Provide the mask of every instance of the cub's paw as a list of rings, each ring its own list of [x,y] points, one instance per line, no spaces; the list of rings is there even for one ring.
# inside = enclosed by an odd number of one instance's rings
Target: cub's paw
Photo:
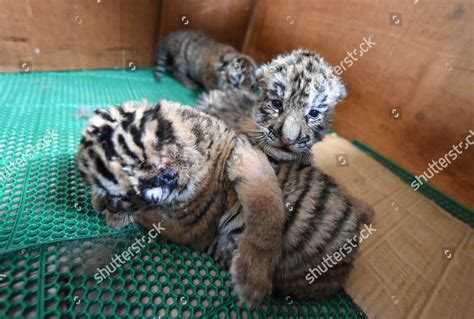
[[[265,262],[265,258],[259,258],[259,256],[254,254],[247,254],[245,249],[240,248],[232,260],[231,271],[232,279],[235,286],[234,290],[237,294],[240,302],[250,307],[253,307],[259,304],[265,297],[270,295],[272,291],[272,280],[273,272]]]
[[[116,228],[122,228],[133,222],[132,216],[128,213],[122,212],[118,213],[114,213],[110,212],[107,209],[102,212],[106,215],[105,216],[106,222],[109,227]]]

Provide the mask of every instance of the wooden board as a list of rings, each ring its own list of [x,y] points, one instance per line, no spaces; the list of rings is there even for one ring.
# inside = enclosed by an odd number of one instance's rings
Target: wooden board
[[[318,51],[334,65],[339,65],[350,51],[358,48],[369,36],[376,44],[362,56],[354,56],[358,59],[341,74],[349,89],[349,98],[337,108],[334,130],[349,139],[359,139],[383,155],[393,160],[415,174],[420,175],[427,169],[430,162],[443,156],[451,150],[453,145],[463,141],[474,126],[473,58],[474,54],[474,18],[472,1],[401,1],[392,0],[376,2],[370,0],[348,1],[300,0],[295,1],[277,0],[262,0],[257,3],[243,50],[261,62],[270,60],[276,54],[301,47],[309,48]],[[455,161],[429,181],[433,185],[469,206],[474,208],[474,145],[462,153]]]
[[[0,0],[0,29],[2,30],[0,38],[0,72],[19,72],[25,70],[20,66],[25,61],[30,71],[87,69],[102,68],[127,68],[131,61],[135,67],[152,66],[157,40],[170,32],[180,29],[190,28],[204,31],[219,40],[241,49],[256,0],[228,0],[219,2],[208,0],[160,0],[73,0],[69,1],[49,0]]]
[[[31,62],[30,71],[107,68],[126,68],[130,60],[137,67],[151,65],[156,36],[158,30],[159,0],[78,0],[70,1],[48,0],[0,0],[0,52],[0,72],[18,72],[22,70],[20,61]]]
[[[178,1],[170,0],[163,0],[161,11],[159,40],[169,32],[184,29],[202,30],[219,41],[232,45],[237,49],[241,49],[245,38],[246,32],[256,0],[226,0],[222,1],[202,0],[182,0]]]

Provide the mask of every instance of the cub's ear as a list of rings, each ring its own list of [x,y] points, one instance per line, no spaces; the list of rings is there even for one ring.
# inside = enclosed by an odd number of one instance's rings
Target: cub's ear
[[[263,76],[265,71],[267,67],[267,65],[265,64],[258,64],[255,71],[255,75],[257,79],[257,81],[260,81]]]
[[[261,88],[265,88],[265,75],[267,74],[269,66],[268,64],[258,64],[256,68],[254,74],[255,72],[255,79],[256,83],[255,87],[258,87],[258,94],[260,94],[261,90]]]
[[[337,99],[337,101],[338,103],[344,99],[348,96],[348,88],[341,80],[341,83],[339,91],[339,95]]]

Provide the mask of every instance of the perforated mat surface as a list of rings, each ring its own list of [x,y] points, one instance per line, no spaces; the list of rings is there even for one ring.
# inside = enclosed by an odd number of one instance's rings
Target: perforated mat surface
[[[343,290],[333,299],[322,302],[297,302],[288,297],[283,301],[270,300],[253,310],[235,305],[237,300],[233,295],[229,275],[199,251],[172,244],[160,239],[148,242],[127,262],[116,267],[101,281],[97,279],[97,271],[110,263],[112,254],[122,251],[144,235],[141,230],[133,227],[120,231],[110,229],[98,213],[92,209],[87,189],[78,176],[75,157],[80,135],[92,110],[134,99],[147,99],[154,103],[163,97],[193,106],[200,92],[187,90],[172,78],[165,76],[160,84],[154,81],[150,70],[125,71],[121,70],[90,71],[19,74],[0,74],[0,318],[43,318],[69,318],[73,317],[90,318],[117,316],[160,318],[177,317],[344,318],[365,317],[363,313]]]

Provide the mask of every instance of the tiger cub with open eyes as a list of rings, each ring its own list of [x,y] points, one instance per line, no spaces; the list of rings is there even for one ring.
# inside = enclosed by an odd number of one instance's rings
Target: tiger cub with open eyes
[[[163,100],[154,108],[145,102],[139,103],[129,102],[120,107],[96,111],[97,115],[90,120],[80,144],[77,161],[80,174],[90,187],[93,207],[104,213],[108,224],[114,227],[122,227],[130,223],[137,223],[148,229],[160,223],[164,229],[160,234],[176,243],[192,245],[204,249],[208,247],[216,237],[218,221],[224,212],[241,212],[250,236],[244,235],[239,245],[242,257],[234,262],[232,276],[241,301],[251,305],[260,301],[271,292],[273,273],[281,251],[281,237],[284,220],[284,209],[281,192],[274,171],[263,153],[252,146],[245,136],[239,136],[221,121],[204,113]]]
[[[237,51],[231,46],[217,42],[209,37],[199,32],[191,31],[179,31],[168,34],[160,44],[157,56],[157,65],[155,69],[155,78],[159,81],[166,65],[171,63],[173,76],[188,87],[193,89],[198,87],[199,84],[203,84],[207,90],[218,89],[253,89],[255,82],[255,63],[252,58]]]
[[[358,246],[358,235],[362,224],[371,222],[373,211],[366,203],[343,192],[333,179],[320,171],[312,162],[312,146],[322,139],[331,122],[331,114],[336,104],[347,96],[347,89],[328,63],[315,53],[305,50],[297,50],[288,54],[280,55],[257,71],[257,77],[260,88],[259,97],[245,91],[213,91],[204,95],[198,103],[198,108],[225,121],[227,125],[248,136],[253,144],[264,151],[275,169],[282,190],[287,211],[284,227],[282,253],[274,278],[274,294],[305,298],[327,297],[341,288],[351,269]],[[224,265],[230,265],[238,248],[245,224],[242,216],[233,212],[228,212],[222,217],[217,238],[209,250],[210,255]],[[351,251],[339,262],[316,280],[311,271],[314,267],[324,264],[325,257],[338,252],[345,246]]]

